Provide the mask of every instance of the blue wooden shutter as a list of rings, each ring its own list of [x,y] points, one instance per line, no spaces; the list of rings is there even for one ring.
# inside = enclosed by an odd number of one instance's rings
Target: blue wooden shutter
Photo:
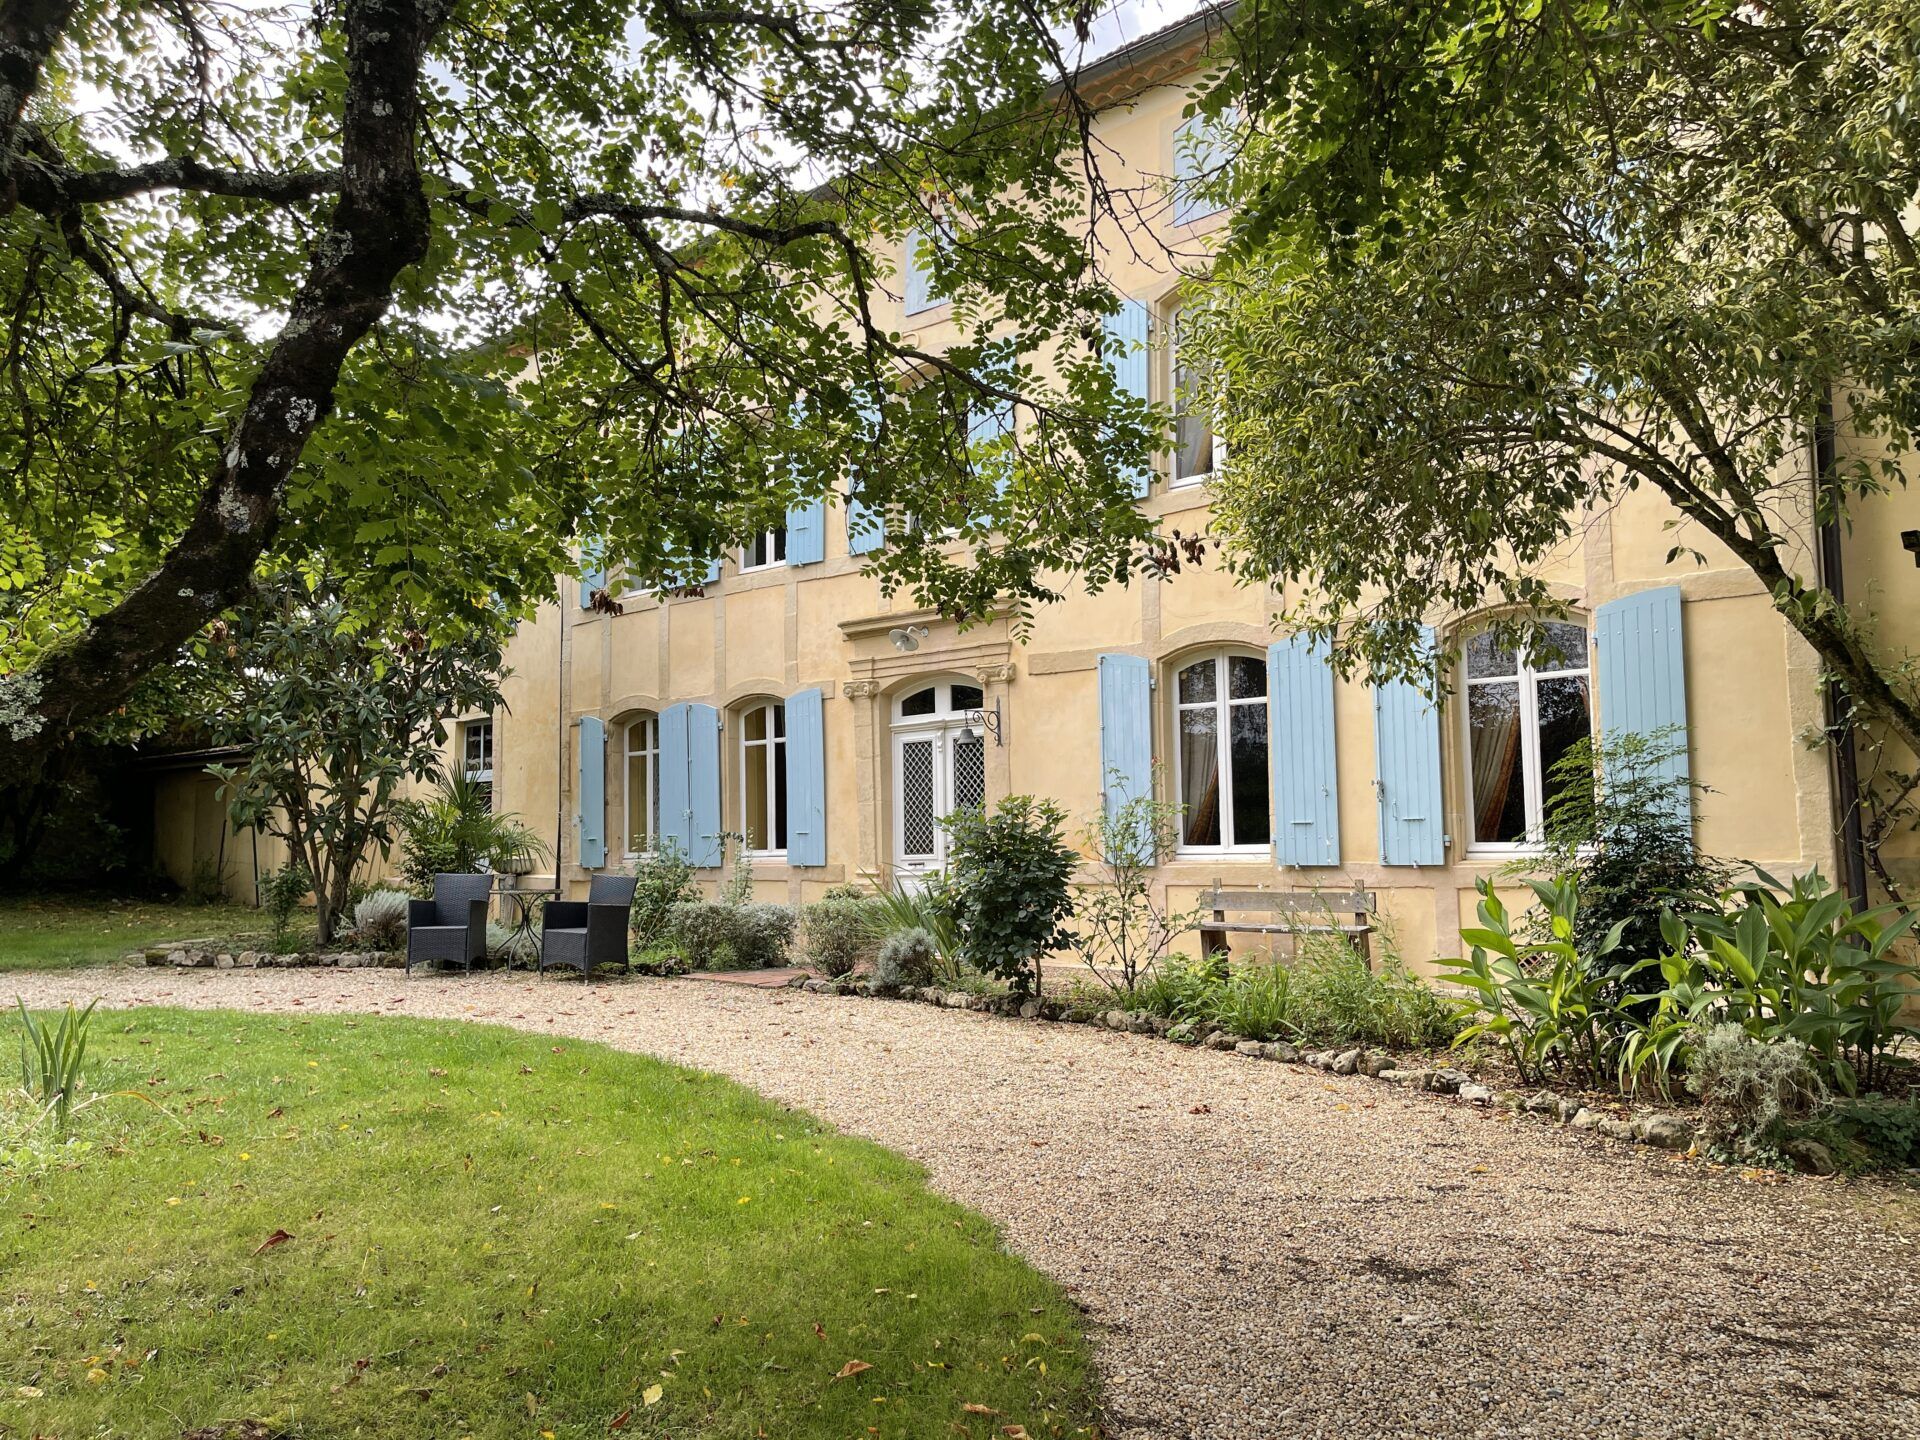
[[[916,229],[908,232],[904,242],[903,265],[904,280],[903,313],[912,315],[944,303],[944,298],[934,291],[930,265],[931,243],[923,231]]]
[[[1675,585],[1640,591],[1600,606],[1595,613],[1595,642],[1603,759],[1609,739],[1629,733],[1678,742],[1680,751],[1651,774],[1682,782],[1689,776],[1681,591]]]
[[[859,497],[858,482],[856,477],[849,479],[847,516],[849,553],[855,555],[867,554],[881,547],[884,542],[884,513],[879,508],[868,506]],[[871,446],[878,441],[879,407],[872,395],[858,394],[854,406],[861,422],[862,439],[870,449],[864,459],[871,463]]]
[[[848,505],[848,529],[849,553],[855,555],[870,553],[884,545],[884,513],[877,508],[866,505],[858,496],[857,491],[850,491]]]
[[[1149,311],[1140,301],[1122,297],[1119,313],[1104,318],[1108,362],[1113,371],[1116,388],[1145,402],[1149,399]],[[1143,464],[1132,476],[1134,496],[1147,496],[1150,471]]]
[[[1379,803],[1380,860],[1385,865],[1438,865],[1445,862],[1445,842],[1441,766],[1440,719],[1437,706],[1412,683],[1397,679],[1375,688],[1376,787]],[[1434,631],[1423,626],[1423,649],[1431,655],[1435,642]]]
[[[1228,151],[1217,122],[1196,114],[1176,128],[1174,138],[1175,223],[1185,224],[1217,213],[1222,207],[1218,201],[1202,192],[1206,182],[1225,162]]]
[[[599,545],[583,547],[581,554],[583,571],[580,583],[579,606],[583,609],[591,608],[594,591],[605,589],[607,582],[607,573]]]
[[[968,402],[968,443],[970,451],[976,452],[1012,433],[1015,427],[1012,402],[1002,401],[989,404],[983,396]],[[986,468],[994,474],[997,493],[1004,493],[1011,475],[1012,457],[1002,452],[984,458],[975,452],[971,461],[977,469]]]
[[[821,866],[827,862],[824,768],[823,693],[819,688],[807,688],[787,697],[785,704],[786,729],[788,862],[794,866]]]
[[[823,500],[815,500],[789,509],[786,515],[786,562],[789,567],[821,563],[825,557],[825,508]]]
[[[723,859],[721,808],[720,722],[718,712],[710,705],[695,703],[687,705],[687,744],[688,852],[692,865],[705,868],[719,867]]]
[[[605,803],[605,726],[599,718],[584,715],[579,721],[579,755],[577,792],[579,845],[579,863],[586,869],[602,868],[606,861]]]
[[[699,582],[703,586],[710,586],[718,583],[721,577],[722,561],[719,557],[715,557],[708,564]]]
[[[1098,658],[1100,717],[1101,789],[1105,811],[1110,818],[1130,800],[1152,795],[1152,723],[1151,668],[1146,658],[1110,652]],[[1146,848],[1152,843],[1151,835],[1143,830],[1137,841],[1150,864],[1154,858]]]
[[[671,841],[684,856],[690,856],[693,848],[691,836],[691,806],[689,795],[688,705],[682,703],[666,707],[659,715],[658,800],[661,844]]]
[[[1268,659],[1275,863],[1299,866],[1328,866],[1340,864],[1333,674],[1325,641],[1297,635],[1270,645]]]

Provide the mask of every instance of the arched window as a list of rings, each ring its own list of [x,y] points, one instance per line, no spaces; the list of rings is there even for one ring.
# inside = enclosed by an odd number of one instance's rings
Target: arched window
[[[939,680],[910,690],[895,701],[892,720],[894,860],[897,872],[906,879],[943,870],[946,858],[946,834],[939,822],[958,809],[981,806],[985,798],[985,756],[983,740],[967,723],[968,712],[981,709],[984,696],[980,685]]]
[[[745,849],[750,853],[771,856],[784,855],[788,842],[786,805],[787,785],[787,763],[785,705],[777,701],[751,703],[740,715],[741,789],[741,823]]]
[[[1469,784],[1472,808],[1470,848],[1484,852],[1517,851],[1541,842],[1554,765],[1591,732],[1591,688],[1587,629],[1578,624],[1547,623],[1543,638],[1529,651],[1520,651],[1485,631],[1468,639],[1463,660]]]
[[[1267,666],[1263,658],[1241,654],[1218,654],[1185,663],[1175,674],[1173,720],[1176,798],[1183,807],[1180,848],[1193,852],[1267,848],[1272,838],[1269,805],[1269,728]]]
[[[650,854],[655,850],[659,835],[659,729],[657,716],[649,713],[633,718],[626,726],[626,847],[628,855]]]

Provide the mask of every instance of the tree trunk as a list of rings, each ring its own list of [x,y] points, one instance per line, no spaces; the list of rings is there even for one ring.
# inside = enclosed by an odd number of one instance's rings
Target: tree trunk
[[[5,0],[0,5],[0,215],[11,209],[18,193],[15,172],[16,141],[29,101],[39,88],[48,54],[71,22],[75,0]]]
[[[340,14],[346,36],[347,84],[342,111],[342,187],[326,233],[313,244],[309,270],[232,431],[220,468],[209,479],[187,528],[152,575],[78,634],[53,648],[12,684],[38,729],[18,737],[0,763],[0,782],[34,772],[70,732],[124,703],[140,678],[168,659],[202,627],[246,595],[257,562],[277,531],[286,484],[312,432],[332,408],[341,367],[350,351],[383,316],[400,272],[426,255],[430,214],[417,166],[418,85],[425,48],[446,15],[443,0],[345,0]],[[12,0],[0,25],[0,45],[16,12],[58,11],[56,0]],[[9,93],[0,74],[0,101]]]

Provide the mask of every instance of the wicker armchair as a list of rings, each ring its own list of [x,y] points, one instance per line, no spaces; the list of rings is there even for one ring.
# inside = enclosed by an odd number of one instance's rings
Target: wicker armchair
[[[628,937],[630,911],[638,880],[631,876],[596,876],[591,879],[588,901],[550,901],[544,906],[539,967],[564,966],[578,969],[587,980],[597,964],[629,964]]]
[[[409,973],[415,963],[437,962],[462,965],[469,973],[475,960],[484,960],[486,943],[486,917],[493,876],[478,874],[437,874],[434,878],[433,899],[409,902],[406,968]]]

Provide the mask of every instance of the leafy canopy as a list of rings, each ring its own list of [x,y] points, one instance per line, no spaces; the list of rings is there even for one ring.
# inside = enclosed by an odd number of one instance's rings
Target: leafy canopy
[[[871,506],[936,521],[915,532],[897,522],[873,564],[886,582],[963,617],[1046,598],[1062,572],[1124,580],[1153,543],[1128,486],[1152,439],[1152,412],[1111,386],[1098,317],[1114,303],[1092,265],[1089,167],[1059,37],[1083,6],[955,0],[770,0],[745,8],[558,0],[344,0],[336,6],[51,6],[0,4],[0,41],[22,61],[0,78],[0,311],[11,317],[1,368],[14,400],[0,416],[0,681],[23,737],[95,721],[243,591],[262,557],[351,577],[340,599],[361,611],[399,599],[442,641],[494,606],[525,614],[585,547],[647,583],[685,583],[728,547],[852,477]],[[937,355],[888,319],[908,235],[918,233],[961,339]],[[983,413],[1011,416],[1014,432],[970,448]]]
[[[1914,667],[1883,651],[1812,573],[1806,525],[1906,482],[1920,392],[1914,362],[1920,279],[1908,206],[1920,186],[1920,45],[1898,0],[1810,0],[1782,5],[1345,0],[1302,8],[1251,0],[1236,22],[1241,62],[1207,102],[1245,117],[1245,148],[1227,183],[1238,212],[1206,313],[1195,317],[1192,345],[1213,367],[1230,463],[1216,518],[1234,565],[1291,586],[1288,622],[1333,636],[1340,662],[1420,674],[1419,623],[1495,604],[1548,613],[1564,600],[1541,576],[1542,561],[1628,490],[1657,490],[1676,510],[1673,559],[1715,539],[1752,571],[1859,709],[1920,749]],[[1811,517],[1812,437],[1829,413],[1840,443]]]

